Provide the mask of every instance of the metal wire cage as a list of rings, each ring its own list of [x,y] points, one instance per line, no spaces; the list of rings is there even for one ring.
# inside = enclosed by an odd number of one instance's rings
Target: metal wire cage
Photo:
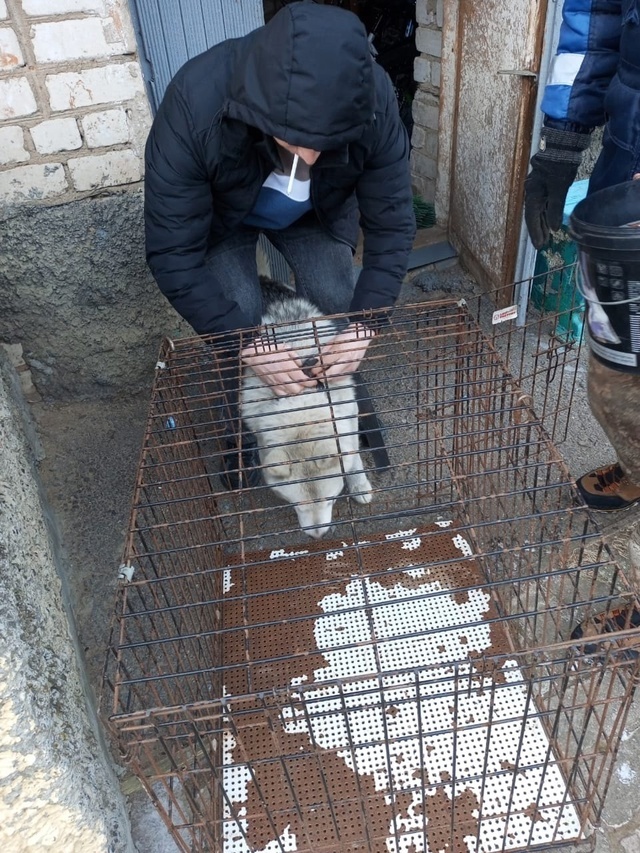
[[[491,297],[438,300],[400,307],[369,347],[362,369],[384,426],[391,469],[371,475],[374,499],[366,505],[342,495],[335,504],[332,531],[315,541],[300,530],[294,511],[263,484],[229,491],[218,476],[228,430],[224,393],[216,375],[215,340],[166,341],[159,358],[106,663],[103,711],[121,752],[156,804],[180,850],[230,853],[269,851],[385,851],[495,851],[553,847],[589,837],[599,816],[639,670],[634,596],[578,497],[552,438],[565,436],[581,348],[555,333],[560,315],[531,313],[523,326],[509,312],[496,315]]]

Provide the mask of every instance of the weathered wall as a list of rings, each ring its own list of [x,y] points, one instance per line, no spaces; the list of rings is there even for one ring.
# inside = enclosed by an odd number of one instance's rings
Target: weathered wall
[[[4,309],[0,313],[0,340],[21,344],[37,389],[44,398],[68,399],[104,396],[150,387],[157,352],[162,335],[184,334],[187,328],[158,290],[145,264],[144,251],[142,194],[129,192],[100,198],[91,198],[51,207],[20,204],[0,219],[2,250],[0,257],[0,290]]]
[[[176,333],[178,318],[157,290],[145,265],[142,205],[143,149],[151,118],[126,0],[0,0],[0,233],[3,247],[0,259],[0,341],[21,345],[35,385],[44,398],[70,399],[121,393],[149,386],[160,337]]]
[[[0,843],[10,853],[41,853],[49,850],[63,853],[129,853],[133,851],[127,818],[116,777],[101,738],[77,659],[63,600],[62,585],[56,569],[57,552],[39,492],[33,463],[34,453],[19,406],[18,381],[0,347],[0,638]]]

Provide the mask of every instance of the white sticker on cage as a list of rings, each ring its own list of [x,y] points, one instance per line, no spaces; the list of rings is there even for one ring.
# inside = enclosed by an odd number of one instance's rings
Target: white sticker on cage
[[[518,306],[514,304],[505,308],[494,311],[492,315],[492,324],[498,324],[516,318],[518,314]]]

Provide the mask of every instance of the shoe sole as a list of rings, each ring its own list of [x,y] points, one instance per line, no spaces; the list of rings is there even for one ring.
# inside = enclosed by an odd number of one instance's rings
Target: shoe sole
[[[618,649],[626,658],[635,659],[640,656],[640,636],[634,636],[617,641],[615,635],[619,631],[640,628],[640,612],[634,605],[631,617],[627,617],[628,609],[614,609],[608,613],[597,614],[576,626],[571,633],[571,639],[578,642],[582,640],[579,644],[586,655],[593,656],[598,650],[598,645],[607,642],[616,643]]]
[[[585,500],[583,495],[580,493],[584,504],[588,509],[599,512],[622,512],[640,504],[640,497],[632,502],[627,503],[623,506],[615,507],[611,507],[595,506],[590,504]]]

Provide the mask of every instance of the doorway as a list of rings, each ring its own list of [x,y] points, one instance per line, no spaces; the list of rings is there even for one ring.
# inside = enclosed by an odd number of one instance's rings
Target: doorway
[[[414,61],[418,53],[415,42],[416,25],[416,0],[329,0],[326,5],[335,5],[352,12],[358,16],[363,23],[369,36],[372,53],[377,61],[387,72],[393,84],[397,99],[401,118],[410,136],[413,128],[412,105],[417,85],[414,79]],[[288,0],[264,0],[263,6],[265,23],[269,21],[279,10],[288,4]]]

